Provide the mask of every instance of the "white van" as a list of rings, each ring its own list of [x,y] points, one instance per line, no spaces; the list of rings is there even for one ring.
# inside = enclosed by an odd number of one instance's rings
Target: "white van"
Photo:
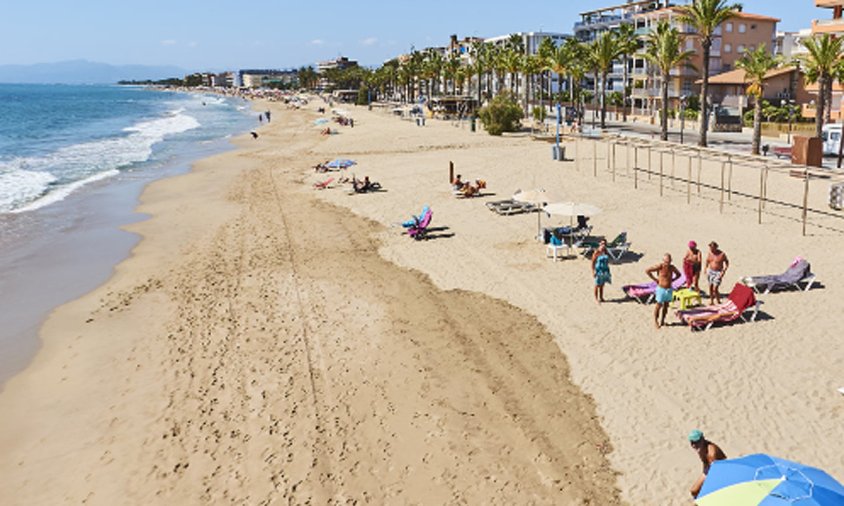
[[[826,156],[837,156],[839,152],[839,148],[842,136],[842,124],[828,124],[823,127],[822,133],[823,149],[823,154]]]

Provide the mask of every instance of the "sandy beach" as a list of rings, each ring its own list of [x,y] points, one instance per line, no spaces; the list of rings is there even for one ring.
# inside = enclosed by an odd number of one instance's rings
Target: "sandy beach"
[[[152,217],[128,228],[144,238],[107,284],[54,312],[42,328],[43,348],[25,371],[9,381],[0,395],[0,485],[4,504],[360,503],[474,503],[617,504],[621,499],[607,455],[614,449],[600,424],[594,401],[571,381],[568,363],[548,329],[523,309],[480,293],[438,288],[424,271],[408,269],[381,256],[391,249],[393,229],[317,199],[306,177],[311,159],[335,148],[310,126],[315,114],[276,108],[272,125],[262,127],[259,140],[239,139],[239,150],[201,161],[190,174],[154,183],[144,193],[140,210]],[[446,240],[424,244],[402,243],[420,254],[433,245],[450,248]]]
[[[313,126],[317,102],[308,111],[291,111],[273,104],[273,124],[261,128],[259,140],[238,139],[240,149],[199,162],[192,173],[152,184],[143,195],[140,210],[152,217],[129,228],[144,238],[107,284],[54,312],[42,329],[43,348],[29,368],[9,382],[0,397],[0,419],[0,488],[8,504],[233,502],[248,504],[352,502],[438,504],[690,504],[687,490],[701,469],[684,436],[699,427],[731,456],[763,452],[821,467],[839,478],[844,477],[844,443],[837,436],[844,414],[842,351],[836,303],[844,286],[844,271],[837,261],[844,237],[819,228],[802,238],[798,223],[774,217],[757,226],[752,209],[729,207],[719,215],[717,203],[669,191],[661,198],[651,182],[634,191],[631,181],[550,160],[549,146],[523,136],[494,138],[448,122],[430,121],[424,128],[385,114],[349,106],[356,126],[322,138]],[[764,295],[760,321],[693,333],[682,325],[654,330],[651,307],[623,300],[620,285],[645,281],[644,270],[669,252],[680,258],[689,239],[719,242],[731,258],[725,292],[742,276],[781,272],[797,254],[809,259],[823,286],[815,290]],[[596,236],[628,231],[633,253],[615,265],[606,305],[595,304],[588,261],[581,258],[552,262],[534,239],[537,215],[497,216],[483,203],[539,186],[562,199],[596,204],[604,212],[592,220]],[[350,196],[347,185],[316,191],[311,184],[325,178],[309,167],[337,155],[357,159],[353,172],[380,182],[386,191]],[[434,212],[432,240],[413,242],[395,225],[428,204]],[[456,200],[447,183],[450,160],[465,180],[486,179],[488,196]]]

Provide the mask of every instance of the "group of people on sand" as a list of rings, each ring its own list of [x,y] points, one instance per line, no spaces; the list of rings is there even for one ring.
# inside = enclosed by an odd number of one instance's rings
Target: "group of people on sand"
[[[486,189],[486,181],[478,179],[474,183],[468,182],[463,182],[461,174],[458,174],[452,182],[452,189],[455,194],[467,197],[472,197],[480,195],[481,190]]]
[[[673,299],[673,283],[681,277],[681,273],[673,263],[671,253],[665,253],[662,262],[646,269],[645,274],[657,284],[655,295],[656,305],[654,312],[654,321],[657,328],[664,326],[669,306]],[[726,253],[721,250],[717,242],[713,241],[709,243],[709,251],[706,258],[706,275],[709,286],[710,304],[721,304],[721,298],[719,289],[730,263]],[[609,266],[609,257],[606,240],[601,240],[598,247],[593,254],[591,267],[595,285],[594,296],[598,303],[604,302],[603,288],[605,284],[611,283],[612,278]],[[695,241],[690,241],[682,263],[685,277],[685,287],[700,292],[699,281],[703,263],[702,254]]]

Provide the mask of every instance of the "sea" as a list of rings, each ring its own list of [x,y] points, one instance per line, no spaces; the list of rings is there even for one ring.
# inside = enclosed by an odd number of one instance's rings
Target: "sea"
[[[134,211],[143,188],[152,181],[186,172],[194,161],[232,148],[229,138],[251,130],[257,121],[249,103],[242,99],[211,94],[170,92],[134,86],[0,84],[0,384],[24,367],[38,349],[37,329],[52,309],[87,292],[107,280],[117,263],[126,258],[139,239],[120,227],[145,218]]]

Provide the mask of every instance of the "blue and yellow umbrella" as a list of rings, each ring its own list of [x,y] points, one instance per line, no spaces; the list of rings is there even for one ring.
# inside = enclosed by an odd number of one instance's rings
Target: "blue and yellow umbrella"
[[[762,454],[755,454],[739,458],[714,462],[711,467],[696,502],[697,506],[821,506],[844,505],[844,487],[824,471],[797,463]]]

